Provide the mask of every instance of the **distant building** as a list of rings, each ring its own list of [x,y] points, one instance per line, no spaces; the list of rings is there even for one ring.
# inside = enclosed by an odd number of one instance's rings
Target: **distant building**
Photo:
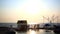
[[[19,24],[17,26],[18,30],[22,31],[27,30],[27,20],[18,20],[17,24]]]

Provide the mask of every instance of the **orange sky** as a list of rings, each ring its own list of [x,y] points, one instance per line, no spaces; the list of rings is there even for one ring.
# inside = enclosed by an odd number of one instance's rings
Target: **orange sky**
[[[24,0],[24,1],[20,1],[20,0],[18,1],[17,0],[13,1],[13,0],[9,0],[9,1],[3,1],[1,3],[2,6],[1,6],[1,11],[0,11],[0,22],[17,22],[18,20],[27,20],[29,24],[30,22],[40,23],[43,22],[42,16],[46,16],[47,18],[48,16],[50,17],[54,15],[57,16],[58,15],[59,16],[60,15],[59,5],[57,0],[55,1],[54,0],[50,0],[50,1],[44,1],[44,0]],[[44,22],[47,22],[46,19],[44,19]],[[56,2],[57,1],[57,2]],[[17,3],[16,3],[17,2]],[[55,3],[55,4],[54,3]]]

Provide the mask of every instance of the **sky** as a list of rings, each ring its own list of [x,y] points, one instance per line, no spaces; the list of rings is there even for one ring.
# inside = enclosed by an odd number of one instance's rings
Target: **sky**
[[[42,17],[43,16],[49,17],[54,16],[52,15],[59,16],[60,14],[60,0],[0,0],[0,22],[17,22],[19,20],[27,20],[29,24],[30,23],[33,23],[31,22],[37,23],[41,22],[41,24],[43,20]],[[44,19],[45,21],[47,20],[45,19]]]

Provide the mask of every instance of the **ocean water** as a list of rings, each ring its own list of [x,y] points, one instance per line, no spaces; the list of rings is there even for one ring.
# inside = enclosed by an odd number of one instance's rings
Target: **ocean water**
[[[13,28],[16,28],[17,27],[17,23],[0,23],[0,27],[10,27],[12,25]]]
[[[57,34],[55,33],[51,30],[43,30],[41,29],[37,30],[33,29],[29,29],[29,30],[26,31],[28,32],[16,32],[16,34]],[[15,29],[17,27],[17,23],[0,23],[0,27],[10,27],[11,24]],[[60,24],[59,23],[59,25],[60,25]]]
[[[35,30],[30,29],[28,30],[26,31],[28,32],[16,32],[16,34],[55,34],[53,31],[49,30],[41,30],[43,29]]]

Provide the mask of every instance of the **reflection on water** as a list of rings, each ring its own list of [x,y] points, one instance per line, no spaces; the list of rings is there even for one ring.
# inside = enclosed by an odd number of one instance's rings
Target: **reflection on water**
[[[54,34],[54,32],[50,30],[34,30],[30,29],[26,32],[16,32],[16,34]]]
[[[27,30],[27,34],[37,34],[37,31],[35,30],[31,30],[31,28],[28,32]]]

